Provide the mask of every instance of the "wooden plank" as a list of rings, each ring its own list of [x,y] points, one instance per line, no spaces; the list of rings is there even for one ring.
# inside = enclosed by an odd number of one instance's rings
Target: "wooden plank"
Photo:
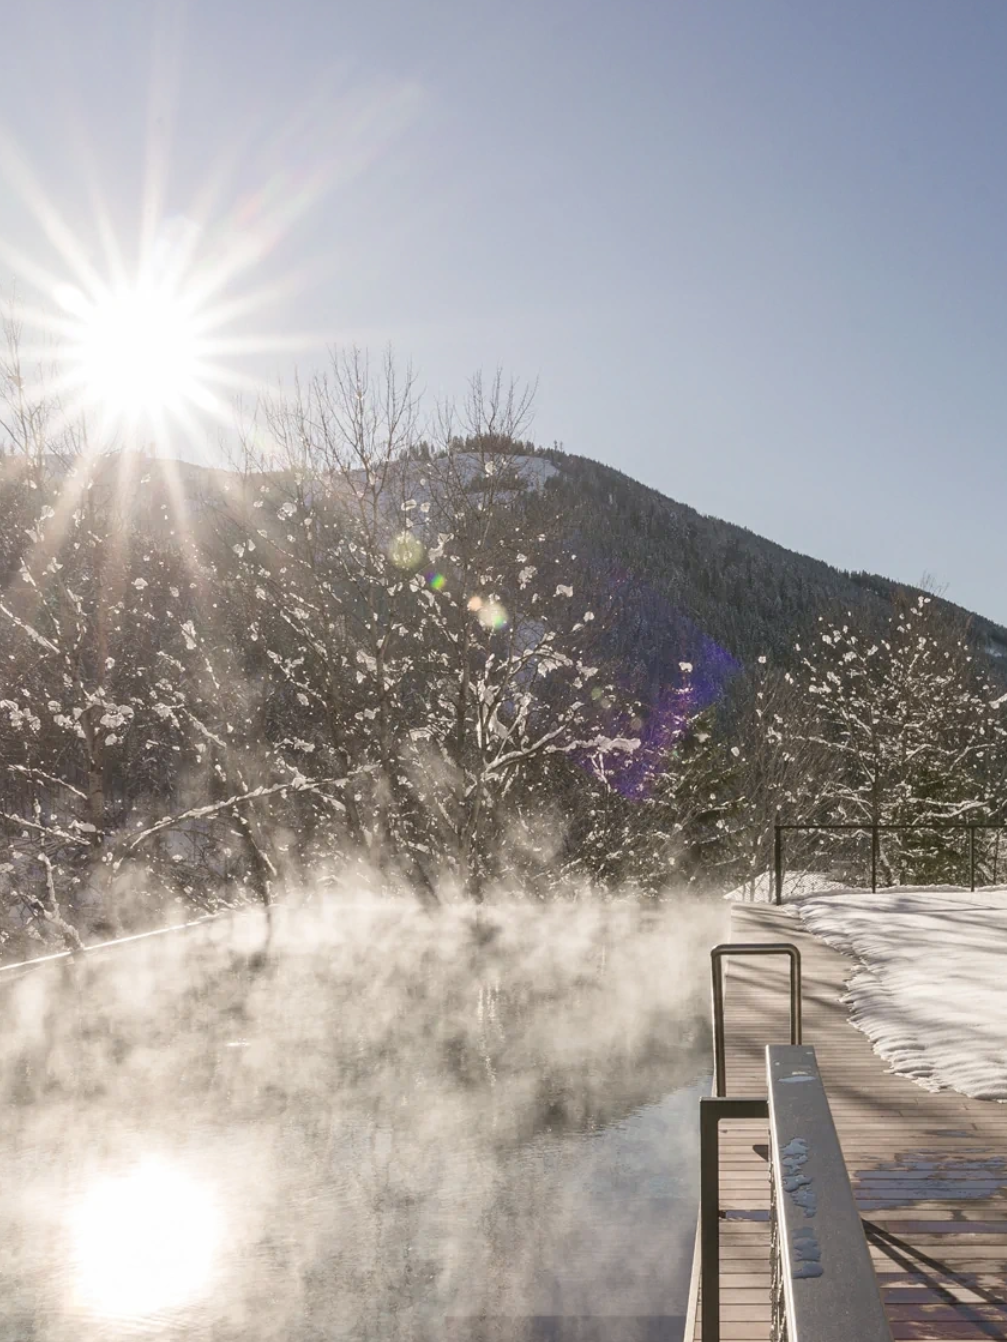
[[[894,1337],[922,1342],[954,1342],[1007,1337],[1007,1106],[946,1092],[928,1093],[887,1070],[864,1036],[850,1025],[842,998],[852,963],[808,934],[789,910],[737,904],[732,910],[731,941],[794,941],[802,951],[804,1041],[814,1045]],[[766,1124],[747,1120],[721,1123],[721,1335],[725,1342],[761,1342],[769,1336],[769,1201]],[[765,1045],[789,1042],[788,971],[783,960],[751,959],[728,962],[726,993],[727,1082],[729,1095],[765,1095]],[[700,1338],[698,1280],[690,1297],[695,1310],[686,1325],[686,1337]]]

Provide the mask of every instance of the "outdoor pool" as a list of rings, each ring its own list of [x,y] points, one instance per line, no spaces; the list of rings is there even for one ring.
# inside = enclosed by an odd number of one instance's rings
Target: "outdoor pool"
[[[601,1342],[680,1338],[691,1267],[698,1193],[698,1098],[709,1086],[706,957],[715,924],[693,908],[646,914],[627,906],[422,910],[395,902],[279,912],[269,935],[260,910],[0,974],[5,1027],[1,1047],[0,1340],[7,1342],[91,1342],[112,1338],[263,1339],[596,1339]]]

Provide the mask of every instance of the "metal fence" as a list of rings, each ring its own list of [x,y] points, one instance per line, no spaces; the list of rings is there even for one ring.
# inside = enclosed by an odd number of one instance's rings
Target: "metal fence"
[[[784,822],[777,819],[774,826],[774,903],[782,904],[785,867],[784,836],[787,832],[860,835],[870,836],[870,889],[877,891],[881,836],[886,833],[919,833],[960,835],[967,842],[963,853],[946,856],[947,861],[956,861],[967,867],[969,889],[973,891],[977,888],[977,878],[990,871],[990,856],[988,852],[981,853],[976,838],[991,833],[996,837],[992,849],[992,873],[990,883],[995,885],[999,874],[1007,875],[1007,846],[1002,860],[1000,853],[1000,837],[1007,825],[973,822],[926,822],[902,823],[863,822],[845,823]]]

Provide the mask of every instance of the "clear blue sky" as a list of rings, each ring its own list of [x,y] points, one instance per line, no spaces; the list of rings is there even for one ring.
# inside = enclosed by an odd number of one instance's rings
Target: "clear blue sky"
[[[207,253],[226,259],[252,238],[256,256],[225,291],[236,299],[278,288],[246,321],[250,331],[304,337],[300,347],[233,356],[234,364],[264,377],[314,363],[327,340],[387,343],[413,359],[432,394],[457,392],[472,369],[498,366],[540,382],[534,437],[611,463],[682,501],[834,563],[915,581],[928,571],[953,599],[1007,622],[1007,455],[1007,6],[1000,0],[640,0],[616,4],[585,0],[366,0],[193,0],[187,7],[120,0],[35,0],[6,12],[0,68],[0,122],[85,250],[102,265],[93,202],[102,201],[124,250],[136,248],[146,176],[164,182],[159,196],[146,193],[148,224],[182,215],[200,224]],[[26,207],[24,186],[8,168],[0,201],[0,279],[32,258],[56,274],[63,262]]]

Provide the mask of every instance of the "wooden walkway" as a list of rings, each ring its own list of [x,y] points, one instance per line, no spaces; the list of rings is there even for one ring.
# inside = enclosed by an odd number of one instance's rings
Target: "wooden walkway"
[[[803,958],[804,1042],[814,1045],[895,1339],[1007,1339],[1007,1106],[946,1091],[934,1094],[888,1072],[865,1036],[850,1025],[841,998],[852,963],[805,932],[799,920],[785,909],[737,905],[732,912],[731,941],[793,940]],[[769,1253],[766,1122],[721,1123],[721,1337],[736,1342],[769,1339]],[[785,959],[738,959],[730,962],[726,988],[727,1095],[765,1095],[764,1044],[788,1042],[788,991]],[[702,1337],[697,1313],[687,1321],[686,1336]]]

